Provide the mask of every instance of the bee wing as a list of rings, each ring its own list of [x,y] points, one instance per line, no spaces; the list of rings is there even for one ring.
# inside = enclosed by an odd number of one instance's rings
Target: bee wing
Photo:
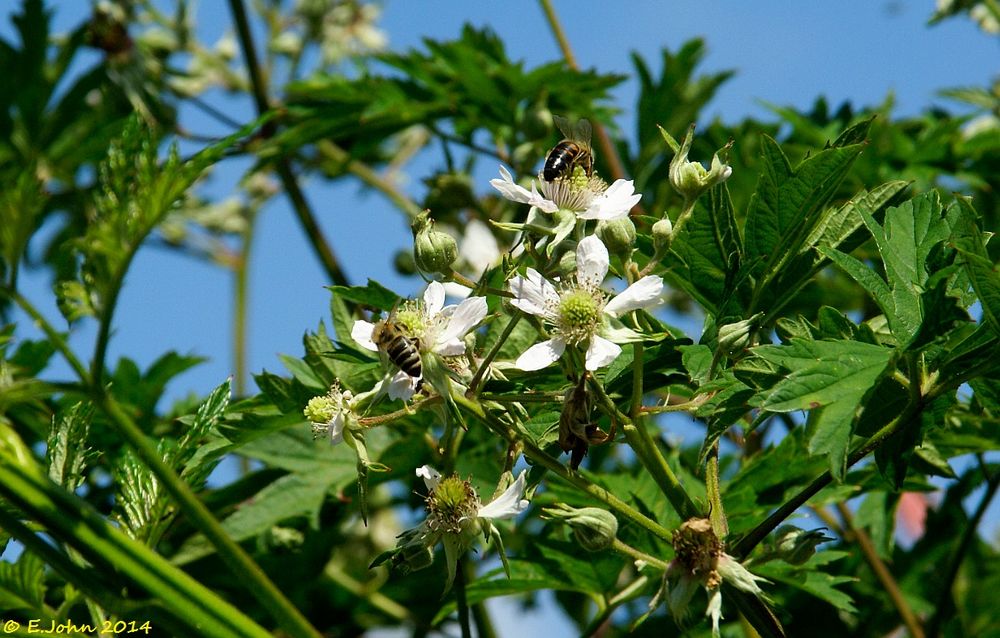
[[[587,119],[579,119],[573,130],[573,139],[584,144],[589,147],[592,139],[592,125]]]
[[[557,115],[553,115],[553,121],[562,134],[565,139],[572,139],[574,136],[575,127],[567,118]]]

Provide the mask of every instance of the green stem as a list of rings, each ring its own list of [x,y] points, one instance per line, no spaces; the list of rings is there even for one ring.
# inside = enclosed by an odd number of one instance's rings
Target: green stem
[[[173,615],[203,636],[243,638],[252,636],[267,638],[270,634],[204,586],[141,543],[128,537],[122,532],[110,526],[101,514],[77,497],[54,484],[39,468],[3,459],[0,463],[0,494],[43,524],[51,535],[72,546],[94,565],[120,573],[161,602]]]
[[[51,544],[44,540],[16,517],[0,507],[0,528],[24,545],[26,550],[36,555],[69,583],[106,609],[114,613],[123,615],[144,605],[125,600],[114,594],[115,588],[114,583],[107,582],[101,573],[92,568],[85,568],[75,563],[72,558],[61,552]]]
[[[545,468],[568,483],[614,510],[623,517],[635,523],[661,539],[670,542],[672,538],[671,532],[639,512],[607,490],[592,483],[579,473],[568,470],[562,463],[522,436],[511,427],[503,423],[484,410],[479,403],[457,393],[452,395],[457,404],[471,413],[484,423],[494,432],[510,443],[517,443],[523,446],[524,454],[536,464]]]
[[[601,402],[612,417],[620,422],[627,441],[643,465],[648,470],[679,516],[684,520],[700,515],[699,510],[686,492],[646,427],[641,424],[637,425],[627,416],[622,413],[607,394],[599,381],[591,376],[591,385]]]
[[[910,638],[925,638],[919,620],[909,605],[897,582],[880,556],[872,540],[864,530],[855,526],[852,515],[849,509],[843,502],[838,502],[836,507],[843,521],[845,534],[849,540],[852,536],[866,561],[895,607],[908,631]]]
[[[714,531],[719,538],[726,538],[728,534],[728,524],[722,504],[719,471],[719,444],[716,440],[709,453],[706,468],[706,491],[710,506],[709,516]]]
[[[472,638],[469,613],[466,592],[466,587],[465,558],[459,558],[456,567],[455,582],[456,602],[462,638]]]
[[[492,362],[496,357],[504,344],[517,325],[523,315],[519,310],[515,312],[490,350],[480,364],[472,380],[469,385],[469,392],[476,393],[485,374]]]
[[[660,570],[666,570],[668,563],[658,558],[654,557],[639,550],[617,539],[614,539],[611,547],[612,549],[637,561],[642,561]]]
[[[332,282],[338,285],[349,285],[348,280],[330,246],[326,241],[319,226],[291,168],[289,161],[283,155],[275,161],[275,170],[292,205],[293,210],[311,245]],[[228,0],[251,81],[253,96],[258,114],[265,113],[271,109],[266,92],[266,87],[257,58],[245,8],[241,0]],[[272,120],[264,125],[263,135],[270,138],[276,130]]]
[[[117,403],[100,388],[93,388],[94,400],[157,478],[189,519],[205,536],[216,550],[219,556],[233,572],[237,579],[291,636],[318,638],[319,634],[268,578],[260,568],[227,533],[185,482],[167,465],[151,442]]]
[[[380,192],[411,219],[415,219],[423,210],[392,183],[385,179],[367,164],[351,157],[349,152],[329,140],[322,140],[317,145],[317,150],[342,166],[366,185]]]
[[[90,376],[86,368],[69,347],[65,339],[30,302],[16,291],[5,286],[0,291],[14,301],[35,323],[45,334],[48,339],[64,358],[80,379],[84,385],[90,385]]]

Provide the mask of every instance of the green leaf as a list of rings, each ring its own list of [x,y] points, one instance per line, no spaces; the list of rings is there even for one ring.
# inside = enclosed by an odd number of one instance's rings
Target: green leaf
[[[830,604],[843,613],[855,614],[857,610],[850,596],[836,586],[855,581],[853,577],[829,574],[822,568],[829,563],[848,556],[847,552],[828,550],[815,553],[801,568],[779,561],[773,561],[754,567],[755,572],[773,581],[786,584],[802,590]]]
[[[773,278],[781,271],[782,265],[797,254],[821,217],[822,207],[834,194],[856,158],[863,149],[863,145],[829,148],[806,159],[794,171],[778,144],[771,137],[763,136],[763,170],[756,190],[750,201],[744,230],[745,238],[745,262],[755,278]]]
[[[761,409],[773,412],[790,412],[798,410],[816,410],[810,417],[813,434],[809,446],[810,453],[829,455],[831,471],[840,480],[844,477],[849,440],[853,431],[855,414],[864,397],[884,373],[891,359],[892,351],[884,347],[853,341],[810,341],[794,339],[787,346],[767,345],[752,349],[754,356],[787,368],[789,375],[772,387],[758,393],[754,401]]]
[[[710,189],[709,196],[698,200],[692,216],[672,244],[667,263],[673,266],[668,272],[671,281],[688,292],[712,314],[718,316],[743,316],[747,299],[738,298],[737,292],[740,282],[733,277],[739,272],[743,249],[728,188],[724,183]]]
[[[6,612],[13,611],[25,611],[45,617],[50,617],[45,608],[45,583],[44,564],[36,555],[25,550],[15,562],[0,561],[0,608]]]
[[[72,492],[83,482],[83,472],[95,452],[88,447],[87,439],[94,412],[93,405],[78,402],[67,411],[55,419],[47,441],[46,454],[49,478]]]
[[[968,198],[960,197],[956,200],[965,214],[960,217],[956,231],[955,244],[965,263],[965,267],[975,291],[981,303],[984,318],[987,324],[992,327],[995,334],[1000,335],[1000,272],[990,258],[986,250],[986,239],[976,224],[977,214]]]
[[[373,280],[369,279],[366,286],[328,286],[334,298],[346,302],[351,302],[384,311],[390,311],[401,299],[397,294]],[[353,325],[353,320],[349,326],[344,326],[347,335],[350,335],[350,330]]]
[[[233,539],[239,542],[253,538],[268,531],[284,521],[298,517],[307,517],[314,528],[318,526],[319,511],[331,486],[331,477],[318,474],[289,474],[278,479],[255,495],[253,500],[243,505],[222,522],[222,526]],[[215,552],[214,546],[203,536],[199,534],[187,540],[171,560],[176,565],[184,565]],[[352,461],[350,479],[354,480],[354,466]]]

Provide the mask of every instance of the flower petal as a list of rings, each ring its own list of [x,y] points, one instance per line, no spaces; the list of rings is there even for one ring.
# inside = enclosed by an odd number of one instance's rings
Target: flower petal
[[[432,281],[425,290],[423,296],[424,307],[428,316],[433,317],[440,313],[444,305],[445,295],[445,290],[442,284],[436,281]]]
[[[435,469],[429,465],[425,464],[415,470],[416,476],[422,478],[428,490],[435,490],[441,478],[441,474]]]
[[[662,278],[654,275],[649,275],[635,282],[607,303],[603,311],[616,317],[633,310],[655,306],[660,303],[664,288]]]
[[[372,339],[374,324],[370,322],[362,320],[356,320],[351,331],[351,337],[361,346],[369,350],[378,352],[378,348]]]
[[[471,289],[454,282],[447,282],[442,285],[444,285],[446,296],[456,299],[463,299],[468,297],[471,293]]]
[[[630,180],[618,179],[606,191],[591,202],[586,211],[578,214],[579,219],[611,220],[627,216],[629,212],[641,199],[641,194],[634,194],[634,182]]]
[[[494,179],[490,180],[490,184],[502,194],[506,199],[520,203],[525,203],[539,208],[545,212],[550,213],[554,212],[558,210],[558,206],[538,193],[537,189],[533,183],[531,191],[529,191],[514,182],[510,173],[502,165],[499,170],[503,179]]]
[[[616,344],[597,335],[594,335],[591,340],[586,353],[586,359],[585,366],[587,370],[592,371],[596,370],[609,364],[621,353],[621,347]]]
[[[343,441],[343,434],[346,421],[343,411],[338,411],[328,425],[328,434],[331,445],[337,445]]]
[[[399,400],[407,401],[411,398],[415,392],[419,379],[411,376],[402,371],[398,371],[392,378],[386,390],[388,395],[391,400]]]
[[[529,501],[523,499],[526,483],[526,473],[523,469],[516,480],[500,495],[488,504],[480,508],[478,516],[482,518],[497,519],[509,518],[518,515],[528,507]]]
[[[580,241],[577,246],[576,253],[577,282],[588,282],[599,286],[607,274],[609,266],[609,253],[603,243],[598,237],[591,235]]]
[[[500,259],[501,252],[496,237],[487,225],[478,219],[471,219],[466,225],[459,251],[459,257],[465,261],[472,273],[478,276]]]
[[[484,319],[488,311],[486,299],[482,297],[472,297],[462,301],[451,313],[445,328],[437,337],[434,349],[438,353],[447,355],[460,354],[464,353],[464,343],[458,353],[448,352],[441,352],[440,347],[452,345],[456,342],[461,343],[461,339],[473,328]]]
[[[706,610],[706,616],[710,618],[712,623],[712,632],[713,638],[717,638],[721,635],[719,625],[719,621],[723,617],[721,612],[722,602],[721,588],[717,587],[712,590],[708,590],[709,598]]]
[[[508,284],[510,290],[516,297],[510,301],[512,305],[529,314],[544,318],[547,303],[558,301],[559,297],[558,293],[553,285],[542,277],[534,268],[527,268],[526,277],[517,276],[512,277]]]
[[[541,369],[546,367],[559,359],[565,349],[566,343],[562,339],[554,338],[535,345],[531,347],[519,356],[515,363],[515,367],[525,371],[532,371]]]

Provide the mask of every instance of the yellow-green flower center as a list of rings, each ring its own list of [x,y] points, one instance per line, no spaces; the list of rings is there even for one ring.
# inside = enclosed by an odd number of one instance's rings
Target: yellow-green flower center
[[[563,293],[560,298],[557,311],[559,332],[568,343],[578,344],[588,339],[595,333],[601,317],[603,297],[599,292],[583,288],[574,288]]]
[[[411,336],[420,334],[423,330],[425,325],[423,313],[414,305],[408,304],[397,311],[395,318],[395,322],[399,325]]]
[[[461,533],[465,525],[475,521],[480,504],[477,494],[469,482],[452,475],[441,480],[426,500],[428,511],[427,525],[434,531],[449,533]]]
[[[326,423],[333,419],[340,406],[338,401],[328,395],[324,395],[311,398],[304,410],[304,415],[311,423]]]

